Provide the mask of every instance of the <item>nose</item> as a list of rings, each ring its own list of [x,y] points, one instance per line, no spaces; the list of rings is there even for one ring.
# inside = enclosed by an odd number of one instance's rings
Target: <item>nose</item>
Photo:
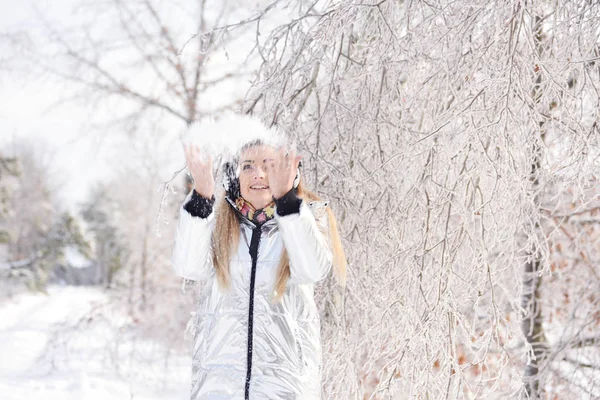
[[[264,169],[264,166],[259,164],[260,165],[256,165],[256,167],[254,171],[254,179],[263,179],[266,177],[266,173]]]

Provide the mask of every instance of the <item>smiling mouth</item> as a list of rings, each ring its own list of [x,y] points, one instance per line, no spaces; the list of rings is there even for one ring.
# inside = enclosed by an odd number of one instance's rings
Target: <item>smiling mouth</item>
[[[269,188],[269,186],[265,185],[254,185],[250,186],[250,189],[259,190],[268,190]]]

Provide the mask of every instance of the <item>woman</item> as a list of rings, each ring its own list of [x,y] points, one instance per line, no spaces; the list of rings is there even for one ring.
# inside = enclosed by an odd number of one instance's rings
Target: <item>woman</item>
[[[319,317],[313,295],[313,284],[327,276],[332,267],[343,283],[346,264],[334,218],[326,202],[322,202],[312,193],[304,189],[300,177],[300,158],[282,148],[277,150],[262,140],[250,140],[237,153],[232,162],[225,163],[223,173],[224,193],[216,208],[211,158],[202,159],[198,147],[186,146],[186,161],[195,186],[182,205],[173,257],[176,273],[187,279],[206,282],[201,294],[195,324],[192,377],[192,399],[319,399],[321,354]]]

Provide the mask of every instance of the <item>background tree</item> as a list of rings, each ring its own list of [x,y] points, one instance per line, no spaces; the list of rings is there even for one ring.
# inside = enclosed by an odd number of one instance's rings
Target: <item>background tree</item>
[[[110,287],[114,276],[123,266],[126,262],[128,254],[124,239],[118,225],[119,218],[121,214],[117,205],[110,196],[110,185],[100,184],[90,193],[90,199],[82,205],[82,216],[86,223],[88,229],[93,237],[95,260],[98,270],[98,281],[106,287]]]
[[[4,201],[1,223],[6,248],[2,266],[2,275],[12,283],[25,283],[31,288],[44,291],[50,274],[57,263],[64,263],[65,250],[69,247],[89,257],[89,244],[84,236],[78,218],[58,206],[57,185],[61,181],[56,178],[57,171],[51,167],[51,160],[42,156],[38,148],[29,142],[14,142],[12,148],[13,156],[3,158],[9,175],[2,176]]]
[[[6,220],[9,214],[8,204],[12,192],[17,183],[18,172],[16,168],[16,159],[13,157],[9,157],[5,156],[0,153],[0,220],[2,223],[0,226],[0,244],[7,244],[10,238],[7,230],[6,229]]]
[[[181,280],[173,272],[171,261],[173,240],[181,199],[173,193],[179,188],[174,184],[165,192],[164,179],[165,165],[168,165],[171,154],[164,151],[166,139],[161,130],[140,134],[136,137],[124,138],[119,142],[124,150],[115,155],[111,164],[116,166],[111,177],[92,194],[85,208],[94,212],[97,221],[102,221],[99,215],[106,215],[106,221],[98,225],[99,241],[114,244],[109,254],[120,254],[120,266],[111,277],[111,299],[125,310],[130,318],[125,324],[125,328],[135,329],[141,337],[151,337],[168,346],[169,351],[174,350],[181,351],[186,343],[183,338],[190,312],[194,310],[194,291],[183,296],[181,292]]]

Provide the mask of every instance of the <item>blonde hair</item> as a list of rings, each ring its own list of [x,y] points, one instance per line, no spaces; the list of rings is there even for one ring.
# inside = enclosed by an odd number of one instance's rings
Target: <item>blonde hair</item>
[[[232,255],[236,252],[239,245],[240,235],[240,222],[235,211],[224,196],[216,210],[216,225],[212,237],[212,252],[213,265],[219,285],[223,289],[228,289],[230,285],[230,272],[229,267]],[[331,209],[326,207],[328,222],[329,232],[321,232],[328,236],[333,256],[333,271],[340,285],[345,285],[347,263],[339,234],[335,217]],[[290,275],[289,257],[284,247],[279,263],[276,277],[274,302],[278,302],[285,291]],[[320,198],[314,193],[303,188],[303,180],[301,179],[297,189],[297,195],[301,198],[319,202]]]

